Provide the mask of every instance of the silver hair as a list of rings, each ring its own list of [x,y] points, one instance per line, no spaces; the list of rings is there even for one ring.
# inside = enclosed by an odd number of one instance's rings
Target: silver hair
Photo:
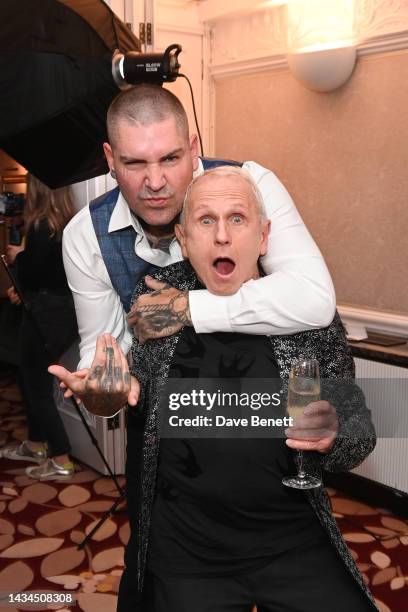
[[[204,178],[211,175],[218,176],[239,176],[247,182],[250,188],[250,192],[257,207],[260,217],[260,221],[268,220],[262,195],[254,180],[248,171],[242,167],[225,165],[212,168],[197,176],[191,181],[187,189],[183,204],[182,210],[180,214],[180,224],[184,225],[187,207],[190,201],[193,188]]]

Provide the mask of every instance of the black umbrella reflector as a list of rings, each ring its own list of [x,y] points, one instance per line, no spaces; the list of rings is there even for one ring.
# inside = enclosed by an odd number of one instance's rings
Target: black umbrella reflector
[[[30,80],[29,73],[38,75],[34,80],[37,86],[31,88],[31,95],[21,92],[20,105],[15,104],[14,112],[13,131],[10,131],[10,121],[2,121],[1,148],[46,184],[53,188],[87,179],[107,172],[108,170],[102,148],[102,144],[106,138],[106,114],[109,104],[118,91],[111,77],[111,63],[109,59],[83,63],[77,59],[75,70],[69,57],[50,54],[32,55],[25,52],[15,56],[13,62],[7,63],[5,56],[0,57],[0,72],[10,70],[10,66],[20,64],[24,77],[19,82],[26,91],[26,82]],[[41,103],[43,107],[43,121],[40,114]],[[82,95],[74,99],[79,91]],[[12,103],[10,95],[9,110]],[[5,115],[1,113],[3,120]]]
[[[22,131],[2,143],[1,147],[10,155],[37,177],[51,188],[55,188],[92,178],[108,172],[108,168],[101,144],[106,140],[105,127],[106,112],[110,102],[117,90],[112,87],[113,92],[111,96],[106,88],[98,95],[89,98],[87,102],[75,105],[75,107],[44,122]]]
[[[109,104],[118,91],[111,74],[111,57],[115,48],[121,48],[122,52],[140,49],[139,42],[101,0],[0,0],[0,17],[2,25],[0,36],[0,147],[45,183],[54,188],[103,174],[107,169],[101,145],[106,138],[106,114]]]

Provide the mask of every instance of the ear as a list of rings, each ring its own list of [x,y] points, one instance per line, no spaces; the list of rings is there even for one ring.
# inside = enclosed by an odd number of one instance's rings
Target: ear
[[[109,143],[105,142],[103,144],[103,149],[110,169],[112,169],[114,166],[113,154],[112,149]]]
[[[178,241],[180,245],[183,257],[188,260],[188,254],[186,246],[185,233],[183,226],[180,224],[176,224],[175,227],[175,234]]]
[[[270,220],[264,220],[261,222],[262,226],[261,238],[260,249],[260,256],[262,256],[266,254],[268,250],[268,242],[270,230],[271,222]]]
[[[196,134],[194,134],[190,136],[190,151],[192,159],[193,171],[197,170],[198,166],[198,138]]]

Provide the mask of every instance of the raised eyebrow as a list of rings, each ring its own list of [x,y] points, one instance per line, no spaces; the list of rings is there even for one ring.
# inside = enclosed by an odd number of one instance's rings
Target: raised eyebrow
[[[208,207],[204,204],[203,205],[196,207],[193,214],[198,217],[204,216],[208,216],[216,214],[216,212]]]
[[[212,208],[209,208],[205,204],[196,207],[193,214],[198,217],[205,216],[218,216],[220,211],[217,211]],[[244,217],[247,215],[246,211],[237,209],[234,208],[231,212],[227,213],[229,217],[238,215]]]

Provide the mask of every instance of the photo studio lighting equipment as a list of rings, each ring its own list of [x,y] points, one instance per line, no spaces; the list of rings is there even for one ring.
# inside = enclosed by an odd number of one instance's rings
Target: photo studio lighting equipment
[[[178,72],[181,66],[178,61],[178,56],[182,50],[182,46],[176,43],[167,47],[163,53],[144,53],[137,51],[130,51],[124,54],[117,51],[113,54],[112,63],[112,72],[113,78],[116,84],[120,89],[125,90],[131,87],[139,84],[146,83],[161,85],[165,83],[174,82],[178,77],[182,77],[186,79],[190,89],[194,117],[201,148],[201,154],[204,155],[202,140],[197,117],[193,90],[190,82],[187,76]]]
[[[127,89],[133,85],[144,83],[156,84],[160,85],[167,82],[174,82],[179,75],[180,64],[178,62],[178,56],[182,49],[181,45],[177,44],[172,44],[162,53],[144,53],[137,51],[132,51],[125,53],[116,52],[113,57],[112,64],[112,75],[117,86],[121,89]]]

